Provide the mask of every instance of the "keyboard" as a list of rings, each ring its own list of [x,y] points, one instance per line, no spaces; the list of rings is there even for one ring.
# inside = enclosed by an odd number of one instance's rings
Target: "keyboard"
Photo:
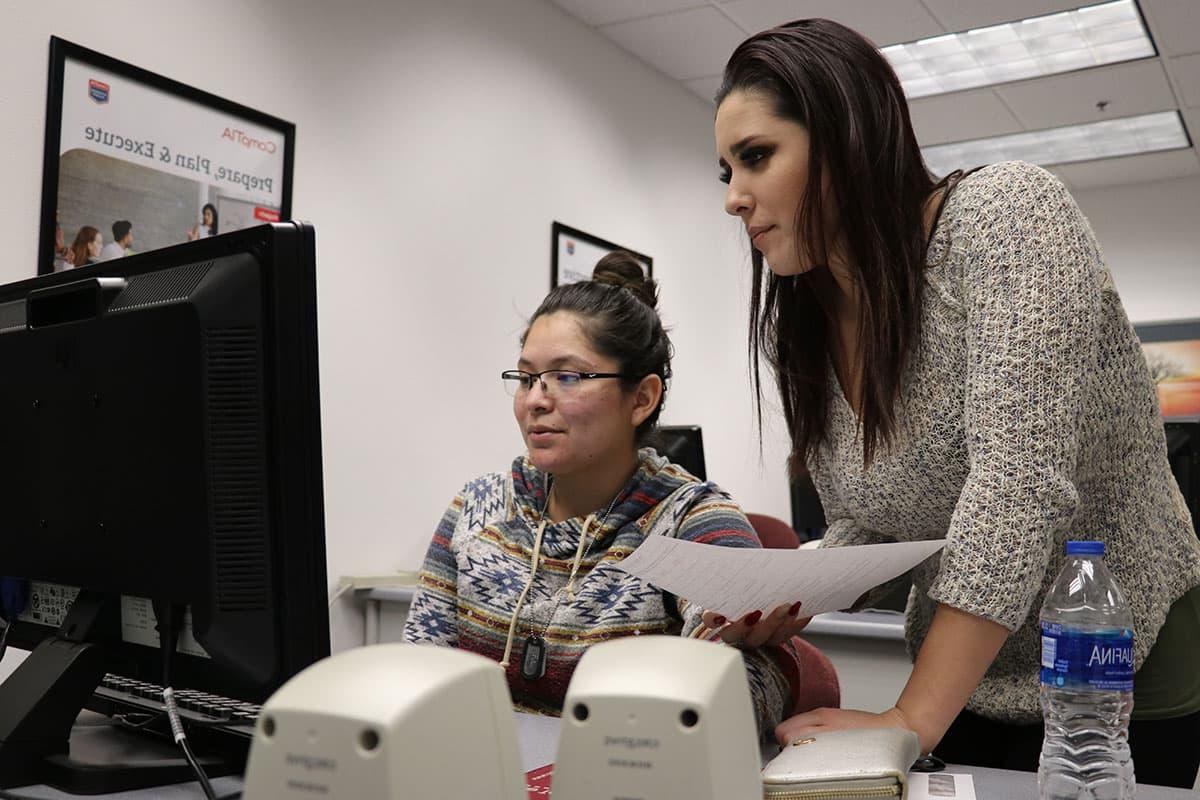
[[[175,689],[177,710],[189,739],[201,747],[211,747],[244,760],[254,733],[254,727],[261,709],[259,705],[196,690]],[[162,686],[108,673],[96,688],[85,708],[110,716],[130,727],[170,735],[165,704],[162,700]]]

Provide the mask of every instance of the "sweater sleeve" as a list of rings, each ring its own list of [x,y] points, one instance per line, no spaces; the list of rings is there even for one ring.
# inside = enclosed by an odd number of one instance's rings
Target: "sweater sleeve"
[[[776,647],[743,648],[742,652],[755,714],[760,733],[770,735],[778,724],[793,712],[800,694],[801,658],[790,642]],[[761,544],[746,516],[729,496],[709,484],[705,484],[676,528],[675,537],[683,540],[729,547],[745,547],[760,548]],[[707,630],[702,621],[703,607],[679,597],[678,606],[683,623],[680,635],[695,638],[703,638],[721,644],[717,633]]]
[[[1097,244],[1086,220],[1062,184],[1041,168],[1013,161],[981,171],[950,200],[960,205],[951,234],[966,253],[961,290],[966,327],[965,421],[969,472],[954,509],[938,573],[929,590],[929,598],[1016,630],[1028,614],[1043,579],[1055,534],[1070,524],[1079,499],[1073,481],[1078,449],[1077,432],[1086,380],[1094,365],[1102,267]]]
[[[418,586],[403,631],[403,641],[411,643],[429,643],[451,647],[458,645],[457,607],[457,565],[452,547],[453,534],[463,511],[466,495],[465,490],[455,497],[437,527],[419,574]]]

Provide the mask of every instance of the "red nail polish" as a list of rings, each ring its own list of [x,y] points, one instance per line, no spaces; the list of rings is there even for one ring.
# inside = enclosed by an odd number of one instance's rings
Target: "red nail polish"
[[[718,626],[722,626],[726,624],[727,621],[725,617],[719,615],[714,618],[714,624]]]
[[[762,617],[762,613],[760,610],[756,610],[746,617],[745,622],[746,626],[752,626],[756,624]]]
[[[789,616],[797,616],[802,605],[802,601],[798,601],[790,607],[788,612]]]

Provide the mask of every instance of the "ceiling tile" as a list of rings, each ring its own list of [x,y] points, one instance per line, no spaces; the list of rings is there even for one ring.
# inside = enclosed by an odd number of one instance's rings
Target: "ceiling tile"
[[[682,80],[721,73],[730,54],[745,37],[745,33],[713,7],[707,7],[606,26],[598,29],[623,48],[676,80]]]
[[[893,0],[883,3],[878,0],[730,0],[730,2],[719,2],[720,6],[748,32],[757,32],[797,19],[820,17],[834,20],[858,31],[880,46],[938,35],[946,32],[928,12],[919,0]]]
[[[1181,92],[1184,105],[1191,107],[1200,107],[1200,53],[1188,56],[1170,59],[1167,64],[1167,68]]]
[[[683,84],[692,92],[706,101],[712,103],[722,80],[722,75],[716,75],[684,81]]]
[[[1200,110],[1196,109],[1184,109],[1181,112],[1187,132],[1194,148],[1200,148]]]
[[[975,28],[1068,10],[1091,4],[1097,0],[1004,0],[1000,3],[995,0],[923,0],[924,4],[949,32],[960,32]]]
[[[1055,166],[1055,172],[1066,177],[1072,187],[1078,189],[1087,189],[1122,184],[1148,182],[1200,175],[1200,162],[1194,148],[1186,149]]]
[[[705,6],[705,0],[552,0],[555,4],[573,16],[590,25],[597,26]]]
[[[974,90],[924,97],[909,101],[910,117],[919,142],[923,146],[1014,133],[1026,130],[990,87]]]
[[[1141,0],[1141,4],[1160,53],[1168,55],[1179,55],[1200,52],[1200,4],[1194,0]]]
[[[993,89],[1028,129],[1033,130],[1172,109],[1176,107],[1176,101],[1159,58],[1138,61],[1090,69],[998,86]],[[1103,113],[1097,109],[1096,104],[1102,101],[1109,102]]]

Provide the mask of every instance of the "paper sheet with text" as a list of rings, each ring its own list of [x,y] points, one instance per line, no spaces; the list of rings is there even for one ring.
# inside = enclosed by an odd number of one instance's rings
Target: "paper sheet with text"
[[[734,620],[756,609],[768,613],[777,606],[802,601],[802,617],[849,608],[864,592],[902,574],[943,548],[945,539],[925,541],[811,549],[765,549],[733,548],[683,541],[664,536],[651,536],[617,566],[652,585]]]

